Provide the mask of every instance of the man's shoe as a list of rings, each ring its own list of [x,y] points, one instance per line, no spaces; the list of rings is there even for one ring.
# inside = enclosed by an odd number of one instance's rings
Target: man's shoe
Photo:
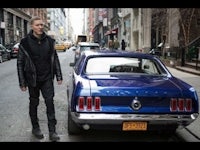
[[[37,129],[32,129],[32,133],[35,137],[39,139],[43,139],[44,137],[44,136],[39,128],[35,128]]]
[[[49,139],[52,141],[56,141],[60,140],[60,138],[56,132],[50,132],[49,135]]]

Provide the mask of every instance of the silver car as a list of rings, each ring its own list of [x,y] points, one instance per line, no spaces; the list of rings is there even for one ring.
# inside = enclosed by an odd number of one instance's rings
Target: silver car
[[[100,45],[98,43],[90,42],[79,42],[77,46],[76,45],[76,49],[74,49],[75,53],[75,62],[78,60],[81,54],[81,52],[88,50],[96,50],[100,49]]]
[[[4,62],[2,61],[10,60],[11,58],[11,54],[10,56],[11,51],[6,48],[6,47],[1,44],[0,45],[0,63]]]

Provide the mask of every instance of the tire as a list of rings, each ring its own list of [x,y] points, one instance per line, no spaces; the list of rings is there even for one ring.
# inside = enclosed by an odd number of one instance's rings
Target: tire
[[[7,57],[8,60],[11,60],[11,56],[10,53]]]
[[[81,133],[81,130],[74,121],[73,121],[69,111],[69,108],[68,110],[68,134],[71,135],[77,135]]]
[[[0,63],[4,62],[3,61],[3,59],[1,55],[0,57]]]

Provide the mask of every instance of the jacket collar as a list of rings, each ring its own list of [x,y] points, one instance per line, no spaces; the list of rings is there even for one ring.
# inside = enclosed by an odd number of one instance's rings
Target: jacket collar
[[[45,32],[44,31],[41,37],[41,39],[39,39],[33,35],[33,30],[30,30],[29,34],[32,39],[36,41],[40,40],[41,41],[47,37],[45,36],[47,36]]]

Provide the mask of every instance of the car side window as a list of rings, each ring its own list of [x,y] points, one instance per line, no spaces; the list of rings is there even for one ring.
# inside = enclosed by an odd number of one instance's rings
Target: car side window
[[[143,59],[142,62],[142,68],[145,73],[149,74],[153,74],[157,75],[160,74],[160,73],[155,63],[151,60],[147,59]]]

